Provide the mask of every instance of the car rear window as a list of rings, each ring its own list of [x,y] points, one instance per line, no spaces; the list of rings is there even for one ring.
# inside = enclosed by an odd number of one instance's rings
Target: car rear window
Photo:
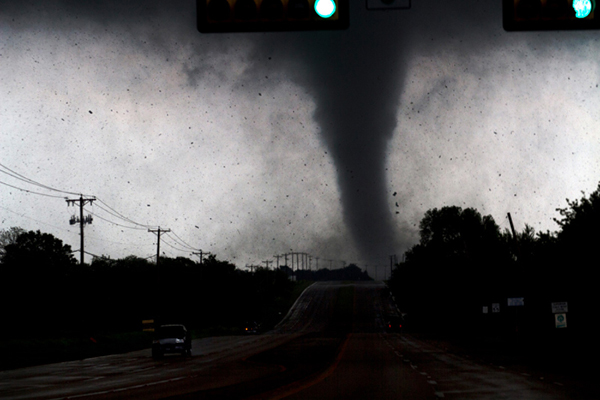
[[[179,326],[163,326],[165,327],[160,327],[157,333],[158,337],[161,338],[184,338],[185,336],[185,331],[183,327]]]

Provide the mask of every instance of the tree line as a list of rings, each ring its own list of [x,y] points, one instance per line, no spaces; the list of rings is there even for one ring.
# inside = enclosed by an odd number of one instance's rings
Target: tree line
[[[594,192],[577,200],[567,200],[567,207],[557,209],[558,216],[554,219],[560,229],[554,232],[537,232],[529,225],[514,235],[508,228],[502,231],[492,216],[483,216],[474,208],[451,206],[431,209],[426,212],[419,225],[420,240],[405,253],[405,260],[396,266],[389,283],[402,311],[406,313],[407,325],[426,330],[458,333],[517,334],[540,338],[550,335],[568,335],[583,339],[590,338],[598,325],[595,315],[600,303],[596,286],[595,268],[598,264],[595,251],[600,241],[600,183]],[[557,302],[567,302],[567,329],[557,330],[551,304]]]
[[[281,269],[289,275],[287,276],[295,276],[295,280],[314,281],[368,281],[373,280],[366,271],[361,270],[356,264],[350,264],[349,265],[338,269],[333,269],[323,268],[316,270],[298,270],[294,271],[290,268],[286,266],[282,266]]]
[[[289,280],[284,271],[259,268],[252,272],[240,270],[232,263],[219,260],[213,254],[199,263],[183,257],[171,258],[161,256],[159,265],[146,259],[134,256],[117,259],[96,256],[90,264],[79,265],[73,256],[71,247],[52,235],[38,231],[25,231],[19,228],[11,228],[0,232],[0,300],[3,308],[1,336],[37,335],[50,333],[91,335],[95,332],[142,330],[142,321],[152,319],[159,323],[183,323],[198,329],[218,328],[232,332],[241,328],[250,321],[257,321],[267,327],[276,324],[291,304],[295,283]]]

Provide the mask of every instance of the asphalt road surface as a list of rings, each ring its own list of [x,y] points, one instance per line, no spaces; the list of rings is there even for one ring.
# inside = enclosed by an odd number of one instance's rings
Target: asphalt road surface
[[[384,321],[396,311],[385,285],[375,282],[346,284],[323,282],[310,286],[274,331],[262,335],[207,338],[193,341],[193,357],[168,356],[159,361],[152,360],[149,350],[0,372],[0,399],[260,399],[545,399],[582,399],[599,397],[567,382],[561,382],[493,365],[487,365],[442,350],[405,334],[384,332]]]

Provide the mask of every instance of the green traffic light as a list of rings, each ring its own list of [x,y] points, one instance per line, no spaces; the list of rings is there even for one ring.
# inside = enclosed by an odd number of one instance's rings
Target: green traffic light
[[[581,18],[579,19],[585,18],[591,13],[592,9],[592,4],[591,0],[573,0],[572,6],[574,10],[576,15],[575,14],[576,18]]]
[[[336,4],[334,0],[316,0],[314,4],[314,9],[318,16],[325,18],[329,18],[335,13],[336,9]]]

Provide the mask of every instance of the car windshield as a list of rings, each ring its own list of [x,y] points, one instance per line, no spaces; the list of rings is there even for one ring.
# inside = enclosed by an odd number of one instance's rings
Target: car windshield
[[[0,335],[0,398],[266,398],[308,399],[397,398],[434,398],[600,399],[590,360],[595,359],[600,301],[593,265],[600,235],[600,0],[54,0],[0,1],[0,304],[4,305]]]
[[[183,327],[181,326],[164,326],[159,328],[157,335],[160,339],[171,338],[184,338],[185,336],[185,331]]]

